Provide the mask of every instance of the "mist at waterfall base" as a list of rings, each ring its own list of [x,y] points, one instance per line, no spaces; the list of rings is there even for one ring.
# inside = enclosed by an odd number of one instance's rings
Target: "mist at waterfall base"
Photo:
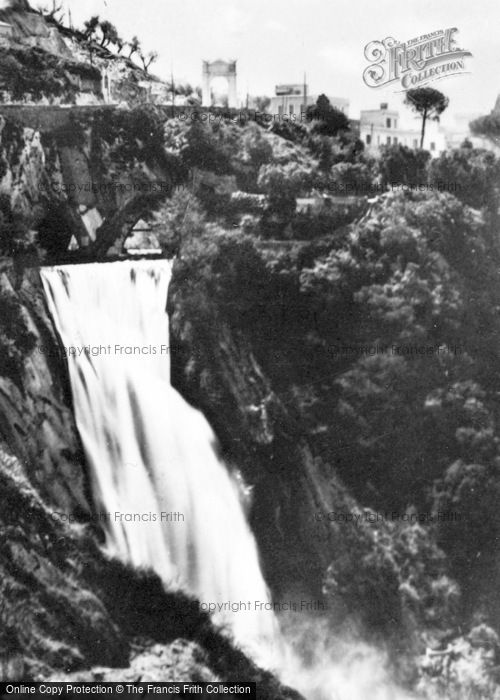
[[[244,513],[244,486],[218,457],[216,439],[204,415],[190,406],[170,384],[169,332],[166,305],[172,262],[143,260],[43,268],[41,274],[47,302],[67,357],[76,421],[88,463],[95,510],[111,514],[104,522],[107,552],[136,567],[154,570],[171,590],[180,589],[217,608],[213,622],[229,628],[237,644],[260,664],[276,671],[282,681],[298,689],[310,700],[401,700],[408,695],[391,685],[382,655],[364,644],[333,639],[330,629],[318,617],[281,613],[279,622],[270,606],[271,598],[261,571],[257,546]],[[230,601],[261,601],[263,610],[231,611]],[[164,521],[160,514],[182,513],[182,521]],[[150,515],[140,521],[127,519],[125,514]],[[144,348],[147,352],[129,353],[127,348]]]

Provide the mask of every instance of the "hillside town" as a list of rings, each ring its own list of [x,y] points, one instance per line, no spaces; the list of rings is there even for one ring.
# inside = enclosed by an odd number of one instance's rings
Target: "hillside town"
[[[0,105],[5,106],[31,105],[86,106],[107,105],[129,107],[139,104],[151,104],[179,108],[228,109],[250,116],[255,112],[266,114],[275,121],[306,122],[307,110],[316,104],[319,94],[311,94],[305,75],[301,83],[280,83],[278,74],[274,94],[254,96],[239,89],[237,59],[200,60],[200,86],[192,86],[173,76],[159,77],[152,72],[157,55],[154,51],[145,56],[136,36],[128,43],[120,37],[116,28],[108,22],[101,22],[97,16],[91,17],[82,30],[73,27],[71,20],[54,1],[52,11],[33,12],[26,0],[13,0],[7,10],[0,10],[0,80]],[[331,86],[325,85],[324,93],[332,106],[348,116],[350,128],[360,137],[367,151],[377,156],[382,146],[399,144],[411,148],[424,147],[434,157],[448,149],[458,147],[466,138],[478,147],[497,148],[491,141],[470,130],[469,124],[480,116],[480,112],[453,113],[451,125],[443,126],[437,121],[429,121],[423,144],[418,126],[409,126],[408,114],[401,114],[401,99],[395,96],[392,104],[380,101],[378,109],[361,109],[359,114],[351,114],[349,96],[331,95]],[[59,58],[64,67],[68,89],[64,90],[59,86],[55,91],[34,89],[28,83],[21,93],[18,80],[14,89],[9,84],[13,76],[11,63],[2,62],[1,50],[12,53],[35,51],[47,52]],[[492,114],[500,114],[500,97],[492,108]],[[215,79],[219,88],[211,87]]]

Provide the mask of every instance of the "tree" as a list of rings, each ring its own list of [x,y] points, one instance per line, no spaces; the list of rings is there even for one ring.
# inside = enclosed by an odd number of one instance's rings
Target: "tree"
[[[93,48],[92,44],[96,37],[96,32],[100,24],[100,19],[98,15],[94,15],[88,20],[84,24],[84,29],[83,33],[86,41],[89,53],[89,59],[91,64],[93,64]]]
[[[194,120],[185,133],[183,140],[185,142],[181,152],[182,161],[189,168],[198,168],[204,170],[209,170],[218,174],[226,174],[232,172],[230,160],[230,153],[228,152],[227,145],[223,139],[217,137],[212,127]]]
[[[394,183],[405,185],[419,185],[427,182],[427,165],[430,158],[430,152],[422,150],[416,151],[400,144],[383,147],[377,164],[379,172],[382,178],[382,182],[385,186]]]
[[[137,36],[136,37],[135,35],[129,43],[129,54],[128,58],[130,59],[135,53],[138,53],[141,49],[141,45],[139,40]]]
[[[100,19],[98,15],[94,15],[88,20],[84,24],[84,31],[83,31],[85,39],[89,41],[94,37],[96,31],[100,24]]]
[[[325,94],[321,94],[318,98],[315,105],[307,107],[307,120],[319,122],[313,126],[313,130],[317,133],[329,136],[336,136],[339,131],[350,129],[349,121],[345,114],[340,110],[332,106],[328,98]]]
[[[189,237],[200,238],[206,226],[205,214],[199,200],[185,187],[178,187],[170,198],[153,214],[152,227],[162,248],[168,250],[178,250],[181,245],[185,243]]]
[[[237,177],[237,182],[239,189],[248,192],[258,192],[257,182],[260,167],[272,161],[273,157],[273,148],[268,137],[264,137],[263,132],[255,123],[250,123],[244,128],[243,133],[239,141],[241,145],[232,160],[232,164]]]
[[[46,7],[38,9],[38,11],[48,22],[52,22],[56,24],[61,24],[64,17],[64,13],[63,11],[62,4],[57,5],[56,0],[52,0],[52,9],[49,11]],[[20,7],[15,9],[19,11],[30,11],[30,9]],[[63,13],[58,17],[56,16],[60,13]]]
[[[347,195],[354,195],[371,193],[373,178],[369,165],[360,162],[358,163],[340,162],[332,167],[330,173],[331,178],[329,184],[335,192]]]
[[[146,55],[140,50],[139,55],[145,71],[147,74],[149,66],[158,59],[158,53],[154,51],[150,52]]]
[[[269,211],[285,219],[290,219],[294,214],[296,207],[296,198],[302,190],[308,189],[308,185],[311,178],[311,173],[304,168],[295,163],[289,163],[286,165],[280,165],[270,164],[262,165],[259,171],[258,185],[268,197],[268,205]]]
[[[116,44],[118,54],[120,54],[124,48],[126,44],[125,40],[124,40],[119,36],[117,36],[114,43]]]
[[[500,161],[493,152],[487,149],[475,149],[470,142],[464,142],[460,148],[446,151],[432,161],[429,168],[430,180],[437,187],[446,188],[465,204],[478,209],[483,208],[494,214],[498,212],[500,205]]]
[[[270,98],[266,96],[257,96],[259,97],[255,97],[255,103],[257,110],[261,112],[265,112],[269,106],[271,102]]]
[[[119,39],[118,31],[114,25],[110,22],[106,20],[99,23],[100,28],[102,33],[102,38],[100,44],[103,48],[107,46],[111,43],[116,43]]]
[[[500,146],[500,113],[494,111],[492,114],[480,117],[470,123],[470,129],[472,134],[485,137],[492,141],[496,146]]]
[[[422,150],[424,141],[426,123],[429,119],[435,121],[439,121],[440,116],[447,107],[449,103],[449,98],[439,91],[428,87],[409,89],[406,94],[405,103],[422,116],[422,124],[420,146]]]
[[[273,155],[273,148],[268,138],[264,138],[263,133],[255,124],[251,124],[245,131],[242,138],[242,150],[241,157],[244,163],[248,163],[258,170],[261,166],[271,162]]]

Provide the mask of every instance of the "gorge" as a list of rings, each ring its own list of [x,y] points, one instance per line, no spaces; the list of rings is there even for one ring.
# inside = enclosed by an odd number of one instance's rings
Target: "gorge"
[[[267,602],[275,606],[281,633],[303,658],[302,678],[284,677],[289,686],[311,691],[313,684],[337,689],[341,697],[403,697],[400,685],[455,699],[468,682],[489,700],[496,666],[497,588],[497,412],[498,252],[492,219],[451,195],[389,193],[339,220],[334,209],[309,216],[289,212],[290,201],[276,200],[290,218],[282,222],[245,194],[233,201],[223,188],[231,178],[252,194],[262,168],[317,168],[315,137],[299,131],[290,138],[255,124],[185,125],[151,106],[131,110],[77,111],[71,129],[38,130],[4,119],[2,133],[0,391],[1,671],[8,680],[38,678],[255,679],[268,700],[298,697],[250,659],[205,613],[217,602],[242,635],[273,636]],[[164,248],[159,260],[108,262],[123,255],[123,244],[139,217],[146,217]],[[394,353],[335,353],[334,348],[403,347],[416,342],[465,350],[412,358]],[[134,201],[123,194],[138,184],[168,183],[163,200]],[[413,516],[438,510],[470,514],[455,522],[434,522]],[[97,239],[91,264],[84,250],[68,252],[72,239],[89,238],[89,230]],[[262,604],[263,622],[242,607],[248,597]],[[340,140],[331,142],[338,158],[352,157]],[[172,583],[174,564],[188,584]],[[86,182],[103,182],[104,187],[86,193]],[[212,512],[208,494],[221,493]],[[456,153],[467,165],[472,153]],[[179,512],[185,520],[161,518]],[[128,353],[136,345],[149,352]],[[175,455],[171,472],[166,455]]]
[[[91,510],[105,534],[104,552],[139,570],[156,572],[168,590],[177,590],[199,599],[200,610],[209,610],[216,625],[226,626],[236,644],[254,660],[300,690],[310,700],[363,697],[368,690],[367,679],[357,679],[354,670],[372,673],[369,683],[373,698],[386,698],[392,692],[388,676],[374,672],[375,652],[358,644],[351,646],[359,658],[352,668],[328,640],[312,641],[309,626],[318,626],[313,613],[325,614],[325,602],[303,600],[273,601],[261,571],[257,545],[244,514],[250,493],[240,476],[231,473],[220,460],[215,435],[201,413],[190,406],[170,384],[170,354],[162,351],[170,346],[166,305],[173,262],[143,260],[41,268],[41,276],[48,306],[67,358],[76,425],[84,448],[91,487]],[[57,511],[52,518],[75,523],[74,513]],[[139,354],[122,352],[124,348],[147,351]],[[407,695],[399,689],[400,700]],[[292,616],[302,616],[301,624]]]

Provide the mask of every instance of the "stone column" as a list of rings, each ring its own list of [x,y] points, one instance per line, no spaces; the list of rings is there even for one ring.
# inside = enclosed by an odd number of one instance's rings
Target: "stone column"
[[[202,106],[211,106],[210,78],[210,70],[208,61],[203,61],[202,84]]]

